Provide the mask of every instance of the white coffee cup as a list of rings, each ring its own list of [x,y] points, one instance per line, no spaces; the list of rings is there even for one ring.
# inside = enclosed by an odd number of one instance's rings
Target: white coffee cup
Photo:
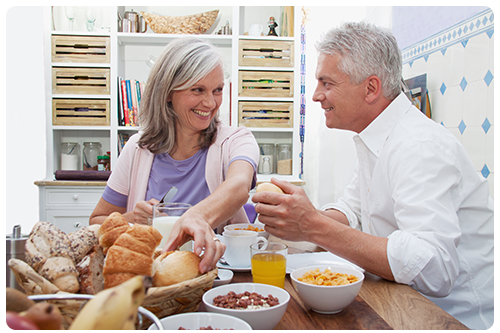
[[[233,230],[229,231],[224,231],[220,240],[227,246],[224,254],[224,258],[230,266],[237,267],[251,267],[250,249],[250,245],[260,242],[268,243],[267,239],[256,234],[258,232],[246,230]]]
[[[253,23],[255,24],[251,24],[249,28],[249,36],[261,36],[261,34],[263,30],[263,26],[261,24]]]

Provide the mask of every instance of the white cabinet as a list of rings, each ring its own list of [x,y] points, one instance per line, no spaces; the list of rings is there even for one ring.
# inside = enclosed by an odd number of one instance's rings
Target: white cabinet
[[[89,218],[101,196],[106,183],[98,182],[78,182],[78,186],[73,182],[64,182],[40,181],[34,183],[39,186],[40,209],[40,221],[44,221],[52,223],[66,233],[72,232],[89,225]]]
[[[271,36],[251,37],[245,34],[252,23],[262,24],[265,35],[268,31],[267,22],[272,15],[280,25],[281,6],[200,6],[175,7],[119,6],[117,7],[101,7],[102,22],[109,22],[109,29],[97,28],[99,32],[68,31],[62,23],[66,20],[63,7],[46,8],[46,72],[51,73],[57,68],[75,68],[87,73],[91,72],[100,73],[107,70],[109,83],[109,90],[93,93],[88,90],[82,93],[64,90],[60,92],[48,89],[46,110],[48,118],[47,125],[47,136],[48,158],[46,179],[53,179],[55,171],[60,168],[60,148],[62,142],[78,142],[83,150],[83,142],[96,141],[101,143],[103,152],[110,151],[112,171],[119,154],[118,141],[121,134],[131,135],[137,131],[138,127],[120,126],[118,119],[118,77],[146,82],[150,69],[146,63],[148,58],[157,57],[166,44],[173,39],[187,35],[155,34],[149,27],[147,33],[123,33],[117,31],[117,12],[123,17],[124,12],[129,10],[140,11],[169,16],[184,16],[219,9],[219,17],[206,34],[196,36],[208,40],[220,48],[225,57],[225,71],[226,79],[225,98],[220,111],[222,120],[234,126],[247,126],[254,134],[259,143],[287,143],[292,145],[292,175],[273,174],[269,175],[258,174],[258,181],[267,181],[272,176],[288,180],[300,185],[304,183],[299,179],[300,167],[299,111],[300,107],[300,40],[298,32],[299,10],[296,9],[294,25],[295,37],[277,37]],[[109,123],[93,124],[89,123],[58,125],[52,120],[53,108],[53,101],[63,99],[93,101],[105,101],[109,103]],[[53,38],[64,38],[64,36],[102,40],[109,40],[109,58],[95,62],[76,60],[70,61],[53,58]],[[277,118],[290,119],[274,126],[271,121],[263,126],[243,122],[239,112],[242,107],[268,109],[289,114]],[[241,63],[242,51],[240,43],[257,45],[266,52],[267,45],[275,47],[274,57],[268,59],[275,60],[282,56],[278,52],[285,52],[287,60],[274,61],[271,65],[261,62]],[[261,78],[251,78],[250,80],[263,81],[268,78],[280,86],[286,81],[289,86],[281,89],[289,94],[268,94],[273,89],[262,89],[262,94],[248,94],[249,90],[242,92],[241,83],[245,75],[263,74]],[[232,29],[232,34],[226,35],[216,34],[227,21]],[[47,74],[46,87],[53,87],[56,76]],[[90,43],[81,42],[86,48]],[[86,7],[79,7],[82,11]]]

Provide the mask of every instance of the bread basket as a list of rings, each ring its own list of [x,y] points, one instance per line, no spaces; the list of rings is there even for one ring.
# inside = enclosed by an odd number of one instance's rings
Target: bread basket
[[[155,287],[149,288],[141,306],[158,318],[162,318],[174,314],[197,311],[202,299],[203,294],[208,290],[212,288],[213,282],[217,276],[217,268],[216,268],[199,277],[173,285],[165,287]],[[25,290],[28,295],[45,295],[49,294],[68,295],[75,295],[64,292],[40,275],[28,264],[18,259],[10,259],[8,264],[13,272],[18,283]],[[53,303],[59,308],[63,316],[63,326],[67,329],[78,313],[82,304],[85,300],[72,298],[66,299],[62,299],[54,298],[49,301]],[[146,329],[154,322],[145,315],[142,321],[141,329]]]
[[[151,14],[141,11],[141,13],[149,26],[155,33],[170,34],[203,34],[211,27],[217,18],[219,10],[214,10],[192,15],[180,16],[164,16]]]

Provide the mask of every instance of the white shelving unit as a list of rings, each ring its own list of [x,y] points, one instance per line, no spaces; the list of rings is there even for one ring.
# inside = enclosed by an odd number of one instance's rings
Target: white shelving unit
[[[83,142],[92,141],[101,141],[103,152],[111,152],[111,170],[118,159],[118,133],[123,132],[131,134],[137,131],[136,127],[119,126],[117,117],[118,107],[117,99],[118,91],[117,76],[146,82],[150,70],[145,61],[150,55],[157,56],[169,41],[186,35],[155,34],[150,29],[145,33],[123,33],[117,31],[117,12],[123,13],[128,10],[141,11],[171,16],[192,14],[211,10],[217,7],[184,7],[192,13],[181,14],[182,7],[120,7],[103,7],[103,22],[110,22],[109,32],[105,30],[97,32],[53,30],[53,11],[49,6],[46,10],[46,38],[45,43],[47,102],[46,106],[47,122],[47,142],[48,152],[46,180],[53,180],[54,172],[60,168],[60,150],[61,142],[78,142],[83,150]],[[238,126],[238,101],[273,101],[293,103],[293,126],[289,128],[254,127],[250,128],[259,143],[291,143],[293,147],[293,168],[292,175],[258,175],[258,181],[267,181],[273,176],[293,182],[300,185],[304,183],[299,179],[300,165],[299,116],[300,86],[300,47],[298,10],[295,11],[295,37],[251,37],[243,35],[250,23],[261,23],[267,33],[267,21],[271,15],[279,18],[280,6],[250,7],[231,6],[222,8],[218,19],[210,30],[211,34],[195,35],[201,38],[206,39],[220,48],[226,56],[226,67],[227,85],[225,93],[225,99],[221,108],[221,119],[223,114],[227,115],[228,121],[232,126]],[[52,86],[51,67],[66,66],[86,68],[110,68],[110,93],[106,95],[53,94],[50,88]],[[51,38],[55,35],[110,37],[110,62],[97,64],[83,63],[51,62]],[[110,124],[105,126],[64,126],[52,124],[52,98],[110,99]],[[285,98],[267,97],[242,97],[238,95],[238,74],[239,70],[268,71],[294,71],[294,96]],[[284,41],[294,43],[294,67],[243,67],[238,65],[239,53],[238,46],[240,40]],[[214,33],[228,20],[233,31],[231,35],[218,35]]]

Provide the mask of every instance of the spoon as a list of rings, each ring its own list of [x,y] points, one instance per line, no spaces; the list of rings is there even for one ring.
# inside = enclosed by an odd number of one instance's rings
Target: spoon
[[[163,203],[170,202],[176,194],[178,190],[175,186],[172,186],[169,190],[160,201],[160,203]]]

